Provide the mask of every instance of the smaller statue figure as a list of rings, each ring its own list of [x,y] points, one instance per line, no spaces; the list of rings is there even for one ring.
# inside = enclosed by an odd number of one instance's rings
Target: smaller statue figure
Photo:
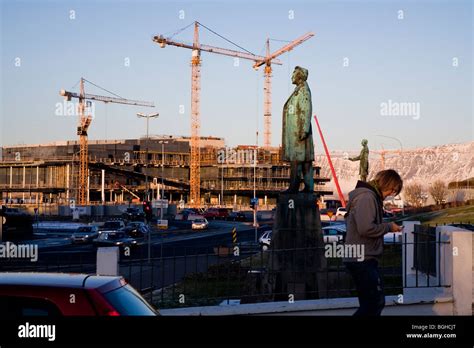
[[[359,177],[360,181],[366,182],[369,170],[369,152],[368,143],[367,139],[363,139],[361,143],[362,147],[362,149],[359,156],[353,157],[348,159],[352,161],[360,161],[359,172]]]

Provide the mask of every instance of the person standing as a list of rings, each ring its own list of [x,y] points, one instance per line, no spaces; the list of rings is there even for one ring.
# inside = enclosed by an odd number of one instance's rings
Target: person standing
[[[379,316],[385,305],[385,299],[382,280],[379,273],[378,263],[383,253],[384,234],[391,232],[400,232],[403,227],[391,222],[387,223],[383,222],[383,200],[389,196],[398,195],[402,190],[403,182],[400,176],[395,170],[390,169],[378,172],[373,180],[368,182],[358,181],[355,189],[349,193],[349,199],[347,207],[348,212],[345,216],[347,229],[345,244],[360,246],[364,254],[362,258],[345,258],[344,262],[355,283],[359,301],[359,307],[354,316]]]

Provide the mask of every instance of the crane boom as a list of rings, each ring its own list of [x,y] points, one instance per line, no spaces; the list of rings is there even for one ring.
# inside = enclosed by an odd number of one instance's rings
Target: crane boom
[[[92,94],[84,94],[84,99],[91,100],[99,101],[107,103],[115,103],[131,105],[150,107],[154,107],[153,102],[141,101],[133,100],[122,98],[110,97]],[[61,90],[60,95],[65,97],[69,100],[72,98],[81,98],[78,93]]]
[[[305,34],[289,43],[273,53],[262,59],[258,61],[254,64],[254,68],[257,68],[265,64],[269,64],[271,62],[273,65],[275,62],[275,58],[282,54],[291,50],[305,41],[309,39],[315,35],[313,32],[309,32]]]
[[[160,35],[158,36],[154,36],[153,39],[154,42],[159,44],[162,49],[167,45],[169,45],[194,50],[198,49],[202,51],[240,58],[250,60],[257,62],[267,59],[265,57],[256,55],[250,53],[233,50],[206,45],[200,44],[198,48],[197,48],[192,44],[172,40],[164,38],[164,37]],[[273,63],[278,65],[282,65],[282,62],[278,60],[274,60]]]

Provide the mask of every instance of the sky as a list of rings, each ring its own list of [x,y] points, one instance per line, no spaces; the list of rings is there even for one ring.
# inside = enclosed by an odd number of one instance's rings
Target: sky
[[[272,146],[281,144],[282,107],[294,88],[290,81],[293,68],[298,65],[309,69],[308,83],[312,93],[313,113],[317,115],[329,148],[333,150],[359,150],[361,139],[367,138],[371,148],[411,148],[472,141],[474,137],[473,106],[473,4],[470,0],[422,1],[100,1],[19,1],[1,0],[0,145],[33,144],[76,139],[77,117],[61,110],[65,105],[59,93],[61,89],[79,91],[78,81],[82,77],[125,98],[155,102],[155,109],[126,105],[95,103],[94,118],[89,133],[90,139],[125,139],[145,136],[145,121],[136,117],[137,112],[161,114],[158,118],[150,121],[150,134],[190,135],[191,77],[191,50],[169,46],[161,48],[151,40],[154,35],[162,34],[167,37],[196,20],[254,54],[263,54],[267,37],[271,38],[271,52],[309,31],[315,32],[315,36],[279,58],[283,65],[273,65],[272,90]],[[234,58],[203,52],[201,72],[201,135],[224,137],[228,146],[255,144],[258,130],[258,144],[263,144],[263,70],[253,70],[251,61],[240,60],[237,67]],[[200,39],[202,44],[241,50],[201,26]],[[193,32],[192,26],[172,38],[178,41],[192,42]],[[313,134],[317,152],[322,152],[321,142],[313,120]],[[86,84],[86,93],[110,95],[94,86]]]

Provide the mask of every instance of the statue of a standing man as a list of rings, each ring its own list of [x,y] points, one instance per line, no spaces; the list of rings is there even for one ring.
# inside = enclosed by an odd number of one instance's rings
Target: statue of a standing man
[[[313,169],[312,163],[314,159],[314,149],[311,124],[312,110],[311,92],[307,83],[308,73],[307,69],[297,66],[294,70],[292,77],[292,83],[297,86],[284,105],[282,123],[283,121],[282,138],[282,161],[290,162],[291,168],[289,189],[285,192],[294,193],[298,192],[302,174],[304,182],[304,188],[303,192],[313,192],[314,188]]]
[[[360,161],[359,172],[359,177],[360,181],[365,181],[366,183],[369,170],[369,154],[368,141],[364,138],[361,143],[362,147],[362,149],[359,156],[351,158],[349,158],[349,160],[354,161]]]

